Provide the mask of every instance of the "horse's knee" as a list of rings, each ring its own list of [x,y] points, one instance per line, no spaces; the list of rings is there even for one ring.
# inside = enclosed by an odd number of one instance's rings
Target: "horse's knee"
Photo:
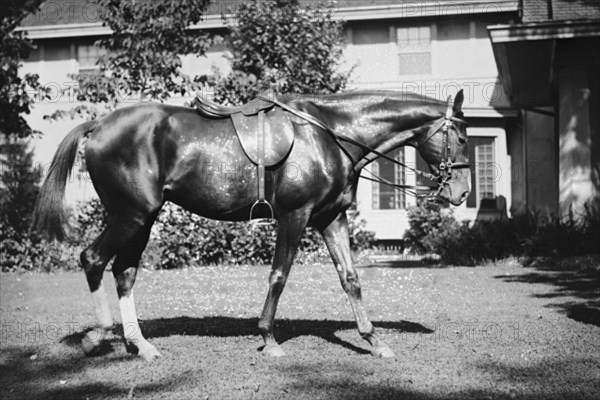
[[[342,284],[345,291],[349,294],[355,296],[360,296],[361,292],[361,286],[358,275],[355,273],[350,273],[342,279]]]
[[[277,270],[272,272],[269,277],[269,283],[271,287],[275,290],[282,290],[287,280],[287,276],[282,272]]]

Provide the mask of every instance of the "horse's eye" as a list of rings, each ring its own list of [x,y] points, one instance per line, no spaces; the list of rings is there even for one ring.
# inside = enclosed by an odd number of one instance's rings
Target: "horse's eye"
[[[460,137],[458,138],[458,142],[460,145],[464,145],[466,143],[466,139],[462,137]]]

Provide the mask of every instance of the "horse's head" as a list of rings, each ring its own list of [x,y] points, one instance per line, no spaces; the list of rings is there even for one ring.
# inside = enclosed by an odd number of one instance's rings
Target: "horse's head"
[[[454,101],[449,97],[445,114],[433,122],[422,140],[420,140],[417,146],[422,157],[428,164],[431,172],[437,177],[438,187],[436,194],[437,200],[448,201],[454,205],[459,205],[465,201],[469,195],[471,178],[469,164],[466,129],[467,123],[463,120],[462,105],[464,98],[462,89],[457,94]]]

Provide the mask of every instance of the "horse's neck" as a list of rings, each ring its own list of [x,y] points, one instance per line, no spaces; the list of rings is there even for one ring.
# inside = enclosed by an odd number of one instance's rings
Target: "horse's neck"
[[[381,153],[385,153],[402,146],[409,145],[416,145],[420,137],[427,132],[429,127],[435,118],[430,107],[417,107],[399,104],[392,101],[385,101],[380,104],[366,103],[361,106],[360,102],[354,101],[330,103],[321,104],[317,106],[323,111],[323,115],[329,116],[329,124],[338,134],[352,139],[363,144],[367,147]],[[366,149],[350,145],[347,149],[352,155],[356,163],[355,168],[359,170],[378,156]]]

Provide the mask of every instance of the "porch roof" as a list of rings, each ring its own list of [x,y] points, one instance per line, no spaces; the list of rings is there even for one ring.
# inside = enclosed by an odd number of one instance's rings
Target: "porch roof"
[[[560,40],[589,37],[600,37],[600,20],[588,20],[558,21],[510,25],[499,25],[487,27],[491,41],[501,83],[514,105],[526,108],[533,107],[549,106],[553,105],[552,92],[556,44]]]

